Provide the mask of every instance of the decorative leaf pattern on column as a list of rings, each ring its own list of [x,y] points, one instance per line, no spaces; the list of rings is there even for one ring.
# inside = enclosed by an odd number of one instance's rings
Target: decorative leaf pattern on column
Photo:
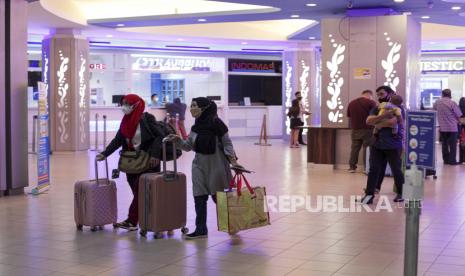
[[[285,114],[286,122],[285,120],[286,132],[288,134],[290,134],[290,119],[287,115],[288,111],[292,104],[291,105],[292,93],[292,84],[291,79],[292,81],[293,68],[289,63],[287,60],[286,62],[285,89],[286,98],[285,107]]]
[[[339,66],[344,60],[344,54],[346,46],[342,44],[336,43],[331,34],[329,36],[331,39],[332,47],[335,49],[331,59],[326,62],[326,67],[330,73],[330,81],[327,87],[327,91],[331,96],[330,100],[325,103],[330,110],[328,114],[328,118],[330,122],[337,123],[343,123],[343,115],[342,111],[344,107],[342,104],[342,101],[340,97],[341,89],[344,84],[344,80],[339,70]]]
[[[87,137],[86,126],[88,123],[86,120],[87,111],[86,106],[87,108],[86,99],[86,93],[87,87],[85,78],[86,66],[86,59],[84,58],[82,52],[80,55],[80,66],[78,75],[79,77],[79,113],[80,123],[79,127],[80,133],[80,139],[81,143],[85,142]]]
[[[385,31],[384,35],[390,49],[386,58],[381,61],[381,65],[385,72],[385,80],[384,85],[391,87],[395,91],[400,82],[400,80],[395,69],[395,65],[400,59],[400,54],[399,52],[401,48],[401,44],[396,42],[392,42],[391,39]]]
[[[301,75],[299,79],[300,83],[300,89],[302,97],[302,103],[305,109],[308,110],[310,105],[309,102],[309,86],[308,79],[310,71],[310,66],[308,66],[302,58],[301,62],[302,70]],[[307,122],[308,115],[304,115],[303,118],[303,122]],[[305,128],[304,133],[308,132]]]
[[[57,72],[58,82],[58,94],[59,98],[57,103],[59,124],[57,128],[60,136],[60,143],[66,143],[69,137],[69,133],[67,133],[66,125],[69,121],[68,114],[69,114],[68,107],[69,105],[67,95],[68,97],[68,93],[69,85],[67,79],[65,75],[69,68],[68,64],[70,58],[63,56],[63,52],[59,49],[60,66]]]

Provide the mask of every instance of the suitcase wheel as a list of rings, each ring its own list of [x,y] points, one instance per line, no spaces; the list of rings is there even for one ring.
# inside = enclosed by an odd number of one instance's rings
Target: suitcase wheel
[[[187,234],[189,231],[190,230],[186,227],[185,227],[181,228],[182,235],[183,234]]]
[[[154,233],[154,239],[159,239],[163,238],[163,232],[158,232]]]
[[[116,223],[113,223],[113,228],[115,229],[119,228],[118,227]]]
[[[82,231],[83,229],[83,225],[81,224],[77,224],[79,225],[76,225],[77,230]]]
[[[96,232],[98,229],[98,227],[96,226],[92,226],[91,229],[92,232]]]
[[[146,237],[147,235],[147,231],[145,230],[140,230],[139,234],[143,237]]]
[[[434,174],[433,179],[437,179],[437,176],[435,175]]]

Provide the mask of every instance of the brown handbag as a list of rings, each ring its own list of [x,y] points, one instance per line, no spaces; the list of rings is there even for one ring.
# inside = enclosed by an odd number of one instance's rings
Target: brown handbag
[[[136,151],[121,151],[119,160],[118,165],[118,170],[119,170],[128,174],[137,174],[145,172],[151,168],[150,163],[150,156],[147,152],[140,150]]]

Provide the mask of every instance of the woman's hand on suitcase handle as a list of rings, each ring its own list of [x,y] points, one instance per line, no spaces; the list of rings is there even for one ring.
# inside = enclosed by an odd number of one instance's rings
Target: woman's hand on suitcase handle
[[[97,154],[95,158],[97,162],[98,161],[102,161],[106,159],[106,158],[103,154],[99,153],[100,154]]]
[[[177,136],[179,135],[174,134],[170,134],[164,138],[163,141],[163,142],[167,141],[168,142],[177,142],[183,139],[180,138],[182,137]]]
[[[150,166],[153,168],[159,165],[160,163],[160,159],[154,158],[156,157],[151,157],[149,161],[150,162]]]

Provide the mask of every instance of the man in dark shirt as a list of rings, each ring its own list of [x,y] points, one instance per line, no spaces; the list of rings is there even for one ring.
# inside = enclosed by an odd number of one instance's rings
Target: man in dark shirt
[[[181,102],[180,98],[175,98],[173,102],[174,103],[168,103],[165,105],[167,112],[170,116],[170,121],[169,123],[177,130],[175,131],[179,131],[183,139],[187,139],[188,136],[185,129],[185,124],[184,126],[186,108],[187,108],[186,104],[182,103]],[[176,116],[178,116],[177,126],[176,124]]]
[[[403,202],[402,191],[404,180],[404,175],[402,171],[403,135],[404,137],[404,124],[398,123],[396,118],[391,111],[384,112],[382,115],[378,115],[379,111],[376,106],[370,113],[367,119],[367,124],[380,126],[381,128],[378,133],[378,137],[370,149],[370,165],[365,194],[360,203],[367,204],[372,204],[377,186],[379,185],[380,180],[383,176],[386,168],[386,163],[389,163],[394,177],[394,181],[397,194],[393,202]],[[391,96],[396,93],[388,86],[380,86],[376,91],[380,103],[389,101]],[[392,127],[398,124],[398,135],[392,135]]]
[[[353,100],[349,103],[347,111],[347,115],[349,118],[350,126],[352,130],[351,135],[351,141],[352,141],[350,158],[349,163],[349,172],[354,173],[357,168],[358,159],[360,150],[362,145],[365,153],[366,147],[370,145],[372,140],[372,136],[373,126],[367,125],[366,120],[371,110],[376,107],[376,103],[373,99],[373,92],[370,90],[366,90],[362,92],[361,97]],[[363,161],[366,167],[366,160]]]

